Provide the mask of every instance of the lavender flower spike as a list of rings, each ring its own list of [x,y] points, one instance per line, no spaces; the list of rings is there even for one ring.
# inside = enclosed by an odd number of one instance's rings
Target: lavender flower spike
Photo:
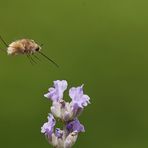
[[[56,81],[54,81],[54,87],[49,88],[48,90],[49,92],[44,95],[46,98],[50,99],[54,102],[55,101],[57,101],[63,98],[63,92],[67,89],[67,85],[68,85],[66,80],[61,80],[63,81],[58,80]]]
[[[83,84],[82,86],[76,87],[72,87],[69,91],[69,96],[71,97],[72,101],[73,104],[77,104],[79,106],[77,107],[83,108],[83,107],[88,105],[89,102],[90,104],[89,100],[90,100],[89,96],[84,94],[83,91]]]
[[[79,115],[83,112],[84,108],[85,107],[90,103],[90,99],[88,95],[84,94],[83,89],[83,85],[78,87],[72,87],[69,91],[69,95],[71,99],[71,102],[68,102],[64,101],[63,94],[65,90],[66,90],[68,85],[66,80],[56,80],[58,81],[54,81],[54,87],[49,88],[49,92],[48,93],[44,95],[46,97],[52,101],[52,105],[50,108],[52,114],[49,114],[48,118],[48,122],[44,123],[44,124],[41,128],[41,133],[45,134],[46,137],[49,143],[55,148],[72,148],[76,141],[80,132],[85,132],[84,126],[80,123],[78,119]],[[55,118],[63,124],[63,128],[62,129],[58,128],[54,128],[56,123],[56,122]]]

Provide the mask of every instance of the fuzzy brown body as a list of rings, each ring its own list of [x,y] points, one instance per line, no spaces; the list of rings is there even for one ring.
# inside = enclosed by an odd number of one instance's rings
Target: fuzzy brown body
[[[36,53],[38,53],[51,62],[57,67],[59,67],[58,64],[51,59],[42,52],[39,50],[41,50],[41,46],[38,45],[34,40],[28,39],[22,39],[15,41],[8,45],[3,39],[0,35],[0,39],[7,48],[7,51],[8,55],[27,55],[27,56],[32,64],[32,62],[36,63],[34,59],[33,59],[31,55],[33,55],[36,59],[40,60],[34,53],[38,52]]]
[[[7,49],[7,53],[10,55],[26,54],[32,54],[40,50],[41,48],[34,40],[28,39],[21,39],[19,40],[18,40],[14,42],[13,42],[10,44],[9,45]]]

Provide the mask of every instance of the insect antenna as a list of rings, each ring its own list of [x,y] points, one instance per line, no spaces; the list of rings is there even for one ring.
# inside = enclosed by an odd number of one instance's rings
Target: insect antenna
[[[40,51],[37,52],[42,55],[44,57],[51,62],[57,67],[58,67],[60,66],[51,59],[43,53]]]
[[[0,35],[0,39],[6,47],[10,47],[8,45]]]

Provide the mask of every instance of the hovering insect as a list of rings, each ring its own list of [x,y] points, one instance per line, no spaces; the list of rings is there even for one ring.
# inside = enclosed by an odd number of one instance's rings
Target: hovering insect
[[[58,64],[51,59],[42,52],[41,51],[41,47],[42,45],[39,46],[34,40],[28,39],[21,39],[13,42],[8,45],[3,39],[0,35],[0,39],[7,48],[7,51],[8,55],[26,55],[28,59],[29,59],[32,64],[32,62],[36,63],[32,56],[33,56],[37,59],[40,60],[35,54],[35,53],[39,53],[40,54],[55,65],[57,67],[59,67]]]

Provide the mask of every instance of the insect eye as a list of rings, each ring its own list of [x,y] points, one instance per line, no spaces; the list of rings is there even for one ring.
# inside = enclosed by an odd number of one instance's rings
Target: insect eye
[[[39,47],[34,50],[38,51],[40,50],[40,49]]]

